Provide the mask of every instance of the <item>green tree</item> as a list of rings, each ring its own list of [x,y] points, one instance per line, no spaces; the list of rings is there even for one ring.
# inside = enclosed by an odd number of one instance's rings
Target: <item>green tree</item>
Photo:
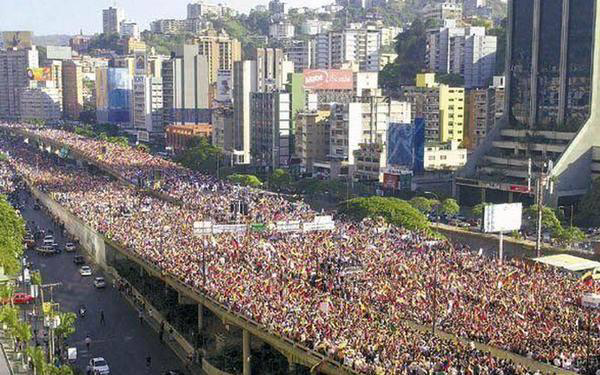
[[[193,137],[188,144],[188,148],[174,159],[184,166],[193,170],[200,171],[209,174],[216,175],[218,166],[222,158],[222,150],[219,148],[210,144],[206,137]]]
[[[283,190],[291,188],[291,181],[292,183],[291,177],[288,171],[283,169],[275,169],[269,177],[269,185],[272,190]]]
[[[555,211],[548,207],[542,206],[542,231],[549,231],[553,237],[558,238],[563,230],[560,220],[557,217]],[[538,211],[538,205],[532,205],[526,209],[526,214],[529,219],[529,225],[534,227],[537,225]]]
[[[399,89],[403,85],[414,85],[417,73],[423,72],[425,65],[425,58],[427,42],[426,26],[418,17],[412,23],[410,28],[399,34],[396,38],[395,50],[398,56],[395,62],[386,66],[380,73],[379,78],[380,85],[384,88],[395,90]]]
[[[256,188],[262,186],[262,182],[257,177],[253,175],[241,174],[233,174],[226,177],[228,178],[226,179],[235,184],[238,184],[246,186],[254,187]]]
[[[575,222],[580,226],[585,227],[600,227],[600,178],[594,180],[592,185],[588,192],[584,195],[579,204],[575,218]]]
[[[21,269],[21,264],[20,260],[23,254],[23,241],[25,233],[25,224],[22,218],[8,202],[5,196],[0,196],[0,222],[0,266],[4,268],[4,272],[9,275],[15,275],[19,273]]]
[[[567,227],[569,228],[564,228],[559,231],[557,238],[559,242],[565,245],[569,246],[577,242],[585,241],[585,235],[579,228],[575,227]]]
[[[441,205],[441,212],[446,215],[453,216],[451,215],[456,215],[460,212],[460,207],[458,203],[455,199],[449,198],[443,201]]]
[[[425,197],[414,197],[408,202],[412,205],[411,206],[423,213],[426,214],[432,211],[433,207],[433,204],[437,202],[436,200],[429,199]]]
[[[63,344],[65,339],[66,339],[74,333],[75,333],[75,322],[77,317],[75,313],[69,312],[65,312],[63,313],[59,313],[60,320],[60,324],[58,326],[55,330],[56,335],[58,339],[59,345]]]
[[[396,198],[374,196],[366,198],[355,198],[340,204],[339,209],[341,213],[357,220],[361,220],[365,218],[374,218],[381,217],[385,219],[388,223],[403,227],[410,230],[422,230],[429,231],[429,222],[425,216],[406,201]]]
[[[480,203],[474,206],[472,210],[472,213],[474,217],[480,218],[483,216],[484,208],[486,204],[485,201],[484,203]]]
[[[450,86],[455,87],[459,87],[464,86],[465,81],[464,79],[461,75],[452,73],[448,74],[437,73],[436,76],[436,82]]]
[[[27,354],[33,363],[34,369],[34,375],[47,375],[46,368],[47,367],[46,360],[46,356],[43,349],[39,347],[31,347],[27,349]]]

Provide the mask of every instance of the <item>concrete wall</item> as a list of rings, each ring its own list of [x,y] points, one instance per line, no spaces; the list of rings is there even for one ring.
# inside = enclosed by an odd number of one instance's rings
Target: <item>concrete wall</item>
[[[66,230],[77,238],[82,248],[86,250],[93,260],[97,264],[103,269],[107,269],[106,254],[104,237],[89,227],[61,206],[47,195],[31,185],[30,186],[33,196],[39,199],[42,204],[49,209],[52,214],[60,219],[65,225]]]

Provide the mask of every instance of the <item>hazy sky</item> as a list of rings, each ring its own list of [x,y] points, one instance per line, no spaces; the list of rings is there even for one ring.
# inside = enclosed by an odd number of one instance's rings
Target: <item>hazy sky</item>
[[[0,31],[15,30],[32,30],[35,35],[62,34],[77,34],[82,28],[85,35],[102,31],[102,19],[101,10],[114,4],[115,0],[0,0]],[[161,18],[186,18],[186,5],[192,0],[117,0],[116,5],[125,9],[126,18],[138,22],[142,30],[149,27],[150,21]],[[244,12],[259,4],[267,5],[269,0],[214,0],[208,2],[216,4],[222,3]],[[332,0],[303,0],[301,5],[312,7],[334,2]],[[296,0],[287,0],[290,5],[295,4]]]

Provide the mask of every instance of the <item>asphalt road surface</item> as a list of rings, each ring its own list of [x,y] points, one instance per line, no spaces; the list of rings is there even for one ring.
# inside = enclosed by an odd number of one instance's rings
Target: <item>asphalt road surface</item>
[[[86,263],[92,267],[93,277],[82,277],[79,273],[79,267],[73,263],[74,254],[84,254],[79,250],[75,253],[65,253],[49,256],[42,256],[29,249],[26,254],[33,267],[41,270],[43,284],[62,282],[62,286],[55,288],[52,294],[53,302],[59,302],[61,311],[78,313],[80,305],[84,304],[88,310],[84,318],[77,317],[75,334],[67,339],[68,347],[76,346],[78,353],[76,365],[84,371],[90,358],[101,356],[107,360],[111,370],[111,374],[118,375],[152,374],[161,375],[168,370],[181,369],[185,366],[168,347],[160,342],[158,336],[146,323],[140,324],[138,313],[109,282],[105,289],[95,289],[92,279],[96,276],[104,276],[97,268],[86,259]],[[68,240],[61,235],[59,227],[54,227],[52,220],[42,211],[33,211],[33,198],[29,198],[21,212],[28,224],[32,219],[42,230],[54,229],[54,238],[62,250]],[[91,339],[90,351],[86,350],[85,339],[88,334]],[[151,368],[147,368],[145,359],[151,356]],[[101,325],[100,312],[104,311],[105,323]],[[46,289],[44,299],[50,300],[50,290]],[[20,193],[21,203],[24,203],[25,193]]]

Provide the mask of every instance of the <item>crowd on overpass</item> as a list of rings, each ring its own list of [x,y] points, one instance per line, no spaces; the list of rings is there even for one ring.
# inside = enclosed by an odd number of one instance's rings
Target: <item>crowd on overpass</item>
[[[305,202],[291,202],[279,195],[267,193],[264,191],[236,186],[211,176],[193,172],[175,163],[134,148],[126,148],[120,145],[104,141],[90,139],[70,132],[54,129],[30,129],[32,134],[64,144],[70,149],[76,151],[87,158],[103,165],[134,184],[154,189],[202,213],[204,217],[219,223],[226,223],[242,221],[255,222],[302,220],[309,221],[314,218],[314,213]],[[249,205],[248,214],[242,216],[236,211],[231,211],[231,204],[241,200]]]
[[[180,207],[152,197],[141,195],[132,188],[100,176],[92,176],[74,167],[46,157],[34,157],[30,149],[6,142],[0,145],[10,151],[12,166],[36,185],[52,194],[55,199],[89,224],[192,287],[202,290],[225,306],[280,334],[365,373],[445,370],[451,373],[461,373],[469,368],[480,373],[524,373],[523,369],[511,362],[499,360],[468,345],[461,345],[435,338],[416,329],[409,322],[431,325],[435,316],[438,328],[453,334],[574,370],[582,370],[587,354],[587,319],[577,300],[584,292],[594,290],[594,286],[579,283],[548,267],[515,260],[501,264],[473,253],[469,249],[382,224],[370,222],[357,223],[341,222],[334,231],[299,234],[256,233],[238,237],[230,235],[201,239],[192,236],[192,224],[204,213],[192,205]],[[599,316],[594,314],[592,322],[591,355],[600,355]]]

